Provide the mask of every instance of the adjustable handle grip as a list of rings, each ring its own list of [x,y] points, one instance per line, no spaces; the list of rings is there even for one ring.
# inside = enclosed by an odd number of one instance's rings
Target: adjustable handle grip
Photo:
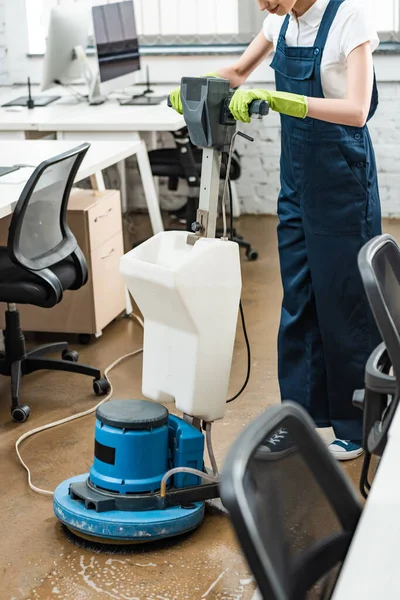
[[[252,115],[266,116],[269,112],[269,105],[267,101],[261,100],[253,100],[249,106],[249,114]]]
[[[253,100],[250,105],[249,108],[249,114],[252,115],[266,116],[269,112],[269,105],[267,101],[261,100]],[[169,96],[168,95],[167,102],[168,107],[172,108],[172,104]]]

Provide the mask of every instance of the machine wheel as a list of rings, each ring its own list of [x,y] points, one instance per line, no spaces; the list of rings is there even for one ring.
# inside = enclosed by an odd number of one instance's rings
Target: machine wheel
[[[246,254],[247,258],[251,261],[253,261],[257,260],[259,255],[257,251],[253,249],[252,249],[246,252]]]
[[[95,379],[93,382],[93,390],[95,394],[99,396],[108,394],[110,391],[110,385],[107,379],[103,378],[99,378],[101,379]]]
[[[18,423],[22,423],[26,421],[29,417],[30,413],[30,409],[29,406],[25,405],[21,405],[12,410],[12,418],[14,422]]]
[[[79,344],[84,345],[89,345],[91,341],[92,337],[90,334],[79,334],[78,338],[79,342]]]
[[[73,350],[64,350],[62,353],[62,359],[66,361],[75,362],[75,363],[78,362],[79,358],[79,353]]]

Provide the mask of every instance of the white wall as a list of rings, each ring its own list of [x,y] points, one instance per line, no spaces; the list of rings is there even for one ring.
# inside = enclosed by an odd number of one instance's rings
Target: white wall
[[[6,26],[6,22],[5,5],[4,0],[0,0],[0,85],[3,85],[7,83],[9,79],[8,71],[7,54],[7,47]]]

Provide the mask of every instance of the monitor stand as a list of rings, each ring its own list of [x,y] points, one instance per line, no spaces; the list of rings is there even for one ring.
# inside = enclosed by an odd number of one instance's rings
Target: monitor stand
[[[166,96],[151,96],[139,95],[126,100],[119,100],[119,104],[122,106],[151,106],[160,105],[166,98]]]
[[[167,95],[159,96],[149,96],[154,93],[150,86],[150,81],[149,68],[147,65],[146,70],[146,88],[141,94],[134,95],[130,98],[126,100],[120,99],[118,103],[122,106],[140,105],[141,106],[151,106],[158,105],[166,99]]]
[[[99,105],[104,103],[107,99],[106,97],[101,94],[100,83],[100,78],[99,73],[93,73],[85,51],[82,46],[76,46],[74,49],[75,54],[77,59],[81,61],[82,71],[83,76],[88,87],[88,101],[90,105]]]

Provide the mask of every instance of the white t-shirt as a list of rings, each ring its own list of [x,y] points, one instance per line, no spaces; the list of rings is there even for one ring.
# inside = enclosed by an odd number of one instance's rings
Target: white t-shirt
[[[370,13],[367,0],[344,0],[339,9],[329,32],[322,58],[321,71],[322,85],[325,97],[338,99],[345,98],[347,85],[347,57],[358,46],[369,41],[373,52],[379,44],[379,38]],[[313,47],[320,24],[329,0],[317,0],[313,6],[302,16],[297,19],[295,16],[291,15],[286,37],[286,45],[291,46]],[[274,43],[276,49],[279,34],[285,18],[277,15],[269,15],[264,22],[263,29],[266,39]]]

